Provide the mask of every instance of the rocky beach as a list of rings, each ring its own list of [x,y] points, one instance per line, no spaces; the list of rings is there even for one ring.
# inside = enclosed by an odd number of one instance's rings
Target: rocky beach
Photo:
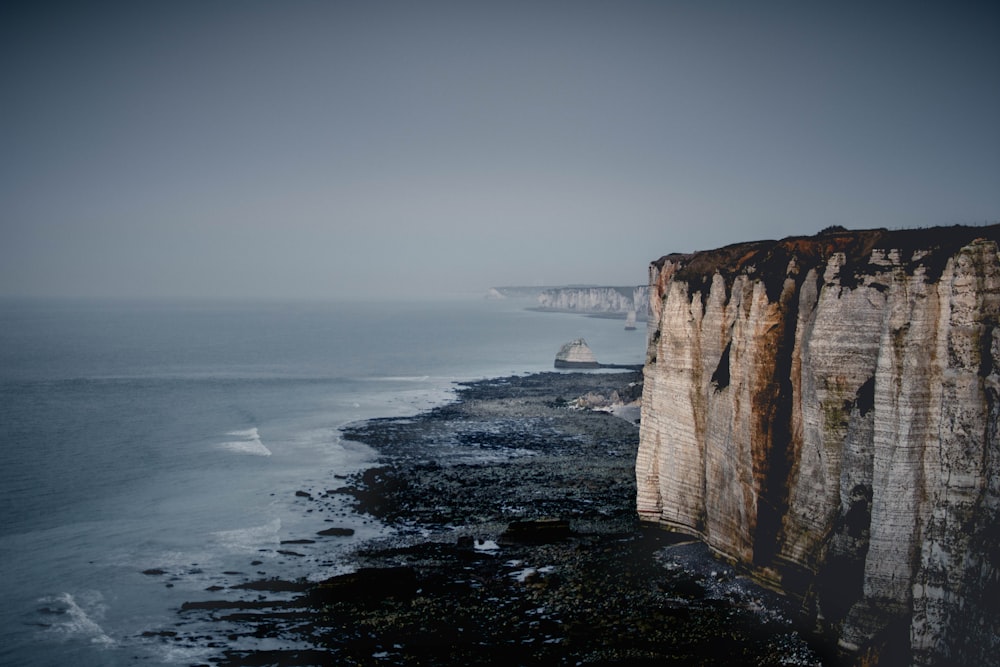
[[[703,544],[656,527],[640,526],[636,516],[634,469],[638,438],[636,400],[641,392],[641,373],[546,373],[472,382],[459,387],[456,400],[414,417],[375,419],[344,428],[344,436],[379,450],[379,465],[328,489],[303,488],[294,493],[305,507],[327,516],[321,532],[282,544],[282,553],[294,559],[302,548],[349,533],[331,517],[347,498],[355,510],[389,526],[388,536],[361,544],[342,574],[320,582],[287,579],[259,569],[242,583],[183,605],[176,628],[148,634],[147,640],[179,646],[206,644],[218,651],[211,665],[555,665],[665,664],[821,665],[821,650],[801,621],[796,603],[753,584],[737,570],[713,558]],[[200,635],[194,636],[184,627],[197,618]],[[219,633],[206,637],[204,619]],[[248,573],[261,564],[252,560]]]

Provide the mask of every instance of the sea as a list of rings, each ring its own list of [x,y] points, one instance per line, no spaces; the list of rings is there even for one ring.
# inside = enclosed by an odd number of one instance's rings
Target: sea
[[[28,666],[168,665],[204,663],[220,650],[206,638],[205,646],[165,642],[162,635],[181,624],[189,637],[199,632],[179,609],[185,601],[212,599],[247,578],[322,579],[349,570],[349,552],[363,540],[390,535],[392,530],[343,506],[334,524],[301,494],[344,485],[347,476],[376,464],[376,451],[341,438],[341,426],[361,419],[415,414],[454,399],[456,382],[553,370],[554,356],[564,342],[584,337],[601,363],[641,364],[645,354],[644,329],[626,331],[622,320],[530,311],[531,300],[468,298],[435,301],[381,302],[269,302],[0,300],[0,664]],[[355,529],[353,536],[333,538],[300,548],[302,557],[291,556],[281,542],[312,536],[330,525]]]

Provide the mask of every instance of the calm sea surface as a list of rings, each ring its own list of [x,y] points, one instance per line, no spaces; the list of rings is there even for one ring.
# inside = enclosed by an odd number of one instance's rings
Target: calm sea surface
[[[340,487],[340,477],[369,466],[375,454],[368,448],[340,439],[339,426],[358,419],[414,413],[450,399],[455,381],[550,370],[561,343],[584,336],[601,362],[641,363],[644,356],[644,330],[625,332],[622,321],[525,311],[530,302],[473,300],[417,303],[290,303],[0,302],[0,568],[4,603],[0,605],[0,664],[49,665],[189,664],[212,656],[211,647],[175,649],[142,634],[168,629],[182,620],[176,610],[184,601],[207,599],[206,587],[231,585],[253,576],[323,578],[342,571],[337,552],[387,529],[362,517],[346,516],[335,525],[354,527],[357,534],[322,545],[322,558],[289,558],[279,553],[281,540],[309,537],[330,523],[308,511],[295,490]]]

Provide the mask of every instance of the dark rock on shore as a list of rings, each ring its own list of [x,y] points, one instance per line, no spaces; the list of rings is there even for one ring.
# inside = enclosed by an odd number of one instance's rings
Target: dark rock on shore
[[[571,536],[570,524],[568,520],[560,519],[545,518],[540,519],[511,522],[499,538],[501,544],[521,543],[532,544],[542,544],[565,540]]]
[[[233,586],[233,589],[275,592],[296,592],[301,593],[311,589],[313,585],[301,581],[297,582],[287,581],[279,579],[271,579],[269,580],[253,581]]]
[[[367,471],[351,486],[340,490],[357,498],[356,509],[392,523],[412,523],[439,527],[491,524],[498,535],[510,521],[551,517],[572,521],[582,528],[615,532],[635,527],[634,459],[638,441],[638,425],[602,412],[567,409],[577,397],[589,393],[633,392],[640,373],[544,373],[465,384],[459,391],[460,400],[408,419],[375,419],[343,429],[346,438],[371,445],[382,453],[382,466]]]
[[[396,599],[411,599],[416,591],[417,581],[415,570],[407,566],[379,567],[362,568],[352,573],[342,575],[328,579],[312,587],[307,600],[312,604],[324,604],[339,601],[347,601],[352,604],[377,604],[391,598]]]

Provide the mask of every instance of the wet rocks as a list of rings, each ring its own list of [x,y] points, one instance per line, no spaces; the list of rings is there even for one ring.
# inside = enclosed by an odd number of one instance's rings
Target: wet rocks
[[[591,374],[550,373],[469,383],[459,388],[459,401],[411,418],[373,420],[345,428],[344,437],[371,445],[383,453],[380,466],[367,471],[337,491],[356,497],[356,509],[390,522],[409,522],[435,526],[462,526],[470,524],[501,524],[497,534],[511,521],[556,517],[578,523],[601,524],[616,532],[635,524],[633,467],[639,427],[607,413],[567,410],[567,399],[593,391],[607,393],[626,388],[642,379],[639,373]]]
[[[535,544],[542,544],[565,540],[571,536],[570,522],[564,519],[548,518],[511,522],[500,536],[498,541],[502,544],[518,543]]]
[[[273,592],[295,592],[300,593],[310,589],[312,585],[305,582],[299,581],[290,581],[278,579],[269,579],[265,580],[253,581],[235,585],[231,588],[235,590],[247,590]]]
[[[398,566],[396,567],[373,567],[360,569],[355,572],[330,578],[313,587],[308,596],[308,602],[315,604],[322,604],[327,602],[348,600],[354,603],[377,603],[389,598],[405,599],[412,598],[416,590],[417,582],[416,572],[412,567]]]

